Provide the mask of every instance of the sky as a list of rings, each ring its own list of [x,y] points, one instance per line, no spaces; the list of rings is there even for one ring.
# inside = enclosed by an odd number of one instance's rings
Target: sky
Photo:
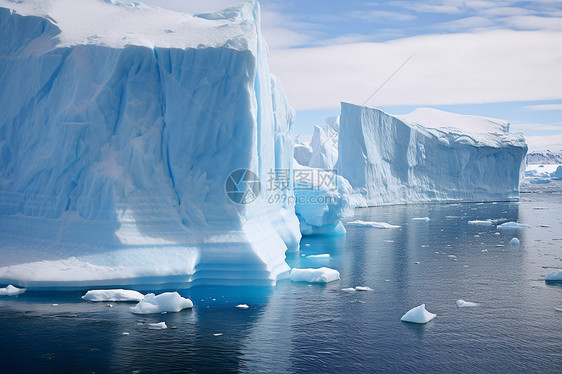
[[[298,135],[312,134],[313,124],[323,124],[326,117],[338,115],[341,101],[378,108],[393,114],[405,114],[417,107],[431,107],[457,113],[500,118],[511,122],[511,132],[523,132],[531,150],[562,150],[562,0],[517,1],[513,0],[399,0],[365,1],[294,0],[280,1],[262,0],[261,4],[262,30],[270,48],[270,69],[281,81],[291,104],[297,111],[295,130]],[[148,4],[190,13],[213,11],[237,4],[241,0],[144,0]]]

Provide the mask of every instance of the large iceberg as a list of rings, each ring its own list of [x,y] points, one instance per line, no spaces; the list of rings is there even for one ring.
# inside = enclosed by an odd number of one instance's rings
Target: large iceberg
[[[374,205],[419,202],[446,201],[498,201],[519,199],[519,183],[524,171],[527,148],[523,135],[509,133],[509,124],[503,121],[471,116],[458,115],[431,109],[422,109],[401,117],[393,116],[377,109],[342,103],[339,136],[339,157],[336,167],[338,173],[349,181],[354,190],[354,196],[351,200],[357,205]]]
[[[77,287],[171,283],[271,285],[290,269],[284,261],[287,248],[297,248],[300,237],[299,223],[290,200],[272,202],[264,183],[274,169],[292,170],[294,112],[288,103],[279,82],[269,73],[267,47],[260,32],[259,5],[253,2],[212,14],[190,15],[150,7],[134,2],[93,0],[27,1],[0,0],[0,213],[0,282],[29,287]]]

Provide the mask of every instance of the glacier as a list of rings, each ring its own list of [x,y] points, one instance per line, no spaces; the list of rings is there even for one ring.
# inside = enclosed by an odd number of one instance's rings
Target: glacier
[[[423,107],[405,116],[394,116],[377,109],[342,102],[336,171],[353,186],[353,196],[349,198],[355,206],[367,206],[423,202],[451,201],[462,202],[500,201],[518,200],[519,195],[519,184],[524,172],[527,146],[522,135],[509,133],[509,124],[504,121],[472,116],[460,115]]]
[[[30,288],[84,288],[114,285],[154,288],[175,285],[273,285],[290,270],[285,261],[285,251],[297,248],[300,239],[299,222],[290,200],[270,202],[271,192],[263,187],[272,169],[292,170],[294,113],[277,79],[269,73],[267,45],[260,31],[260,7],[254,2],[211,14],[191,15],[154,8],[135,2],[94,0],[18,1],[0,0],[0,145],[0,282]],[[254,201],[245,205],[232,200],[225,190],[225,181],[235,170],[250,170],[257,176],[262,187]]]

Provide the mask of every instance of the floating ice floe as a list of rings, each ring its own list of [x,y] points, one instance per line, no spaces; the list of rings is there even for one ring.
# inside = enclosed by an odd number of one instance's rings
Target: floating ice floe
[[[342,291],[345,292],[356,292],[356,289],[352,287],[348,287],[350,288],[343,288]]]
[[[373,291],[373,289],[367,286],[356,286],[355,289],[357,291]]]
[[[468,224],[471,225],[487,226],[491,226],[493,223],[494,222],[490,219],[486,220],[474,220],[468,221]]]
[[[429,322],[437,315],[429,312],[425,308],[425,304],[421,305],[411,309],[407,313],[402,316],[401,321],[406,322],[416,323],[423,324]]]
[[[119,301],[141,301],[145,296],[139,292],[133,290],[117,289],[109,289],[105,290],[90,290],[81,298],[88,301],[99,302],[103,302],[110,301],[114,302]]]
[[[365,221],[359,220],[355,220],[357,221],[352,221],[347,223],[347,225],[358,226],[369,227],[381,229],[399,228],[401,226],[395,225],[393,225],[385,222]]]
[[[236,308],[241,309],[247,309],[250,307],[246,304],[240,304],[236,306]]]
[[[325,267],[322,267],[317,269],[311,268],[301,269],[293,268],[290,273],[289,277],[291,281],[296,282],[323,283],[327,283],[341,279],[340,278],[340,274],[337,270]]]
[[[515,237],[511,239],[510,244],[515,246],[520,244],[520,242],[518,238]]]
[[[157,295],[150,293],[145,296],[136,306],[130,308],[131,312],[135,314],[150,314],[166,312],[178,312],[184,309],[193,308],[192,300],[181,297],[177,292],[166,292],[159,295]]]
[[[326,259],[331,257],[330,254],[320,254],[316,255],[309,255],[305,257],[308,258],[315,259],[313,258],[322,259]]]
[[[470,302],[460,299],[456,301],[456,302],[457,307],[463,308],[464,307],[475,307],[479,306],[479,304],[474,302]]]
[[[497,226],[498,229],[515,228],[530,228],[531,226],[531,225],[519,223],[517,222],[507,222]]]
[[[8,285],[8,286],[4,288],[0,288],[0,296],[13,296],[21,294],[25,292],[27,290],[24,288],[18,288],[12,285]]]
[[[547,274],[545,278],[545,281],[562,281],[562,270],[560,269],[558,269]]]
[[[165,322],[161,322],[157,323],[152,323],[148,324],[148,328],[151,329],[157,330],[162,329],[167,329],[167,326]]]
[[[411,221],[420,221],[429,222],[430,220],[430,218],[428,217],[416,217],[411,219],[413,220]]]

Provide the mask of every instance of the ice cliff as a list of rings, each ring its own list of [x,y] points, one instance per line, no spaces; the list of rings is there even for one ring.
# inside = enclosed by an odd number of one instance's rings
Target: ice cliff
[[[296,247],[300,238],[299,223],[292,206],[285,201],[271,202],[264,182],[273,169],[292,170],[293,112],[278,81],[269,74],[267,46],[260,32],[259,4],[251,3],[213,14],[195,15],[182,14],[127,1],[75,0],[15,2],[0,0],[0,224],[0,282],[29,287],[81,287],[106,285],[183,284],[247,284],[270,285],[289,270],[284,260],[286,249]],[[236,192],[224,190],[230,173],[240,169],[254,172],[262,186],[254,201],[235,202]],[[232,187],[242,189],[253,185],[247,174],[240,174]]]
[[[349,181],[355,192],[351,199],[355,205],[368,206],[386,204],[441,201],[498,201],[518,199],[520,180],[523,176],[527,147],[522,134],[510,134],[508,122],[480,117],[459,115],[431,109],[421,109],[400,117],[390,115],[377,109],[342,103],[339,136],[339,156],[336,168],[338,173]]]

